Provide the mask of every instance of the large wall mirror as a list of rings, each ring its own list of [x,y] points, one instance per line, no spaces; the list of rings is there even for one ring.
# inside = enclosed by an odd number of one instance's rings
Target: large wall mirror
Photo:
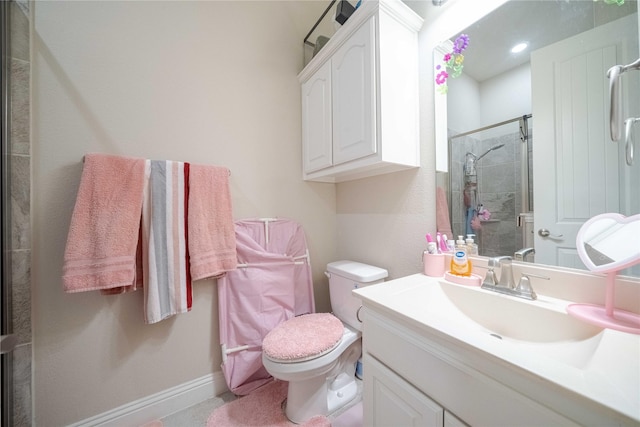
[[[448,142],[436,145],[447,150],[447,166],[437,173],[437,185],[446,191],[453,235],[475,234],[481,256],[521,254],[525,261],[576,268],[585,268],[576,251],[576,235],[581,225],[593,216],[606,212],[616,212],[626,215],[640,214],[640,160],[627,165],[624,142],[612,143],[609,134],[609,82],[606,70],[617,64],[628,64],[639,58],[638,5],[636,0],[625,0],[623,5],[589,0],[510,0],[464,30],[451,35],[434,54],[434,60],[451,49],[451,43],[461,34],[469,35],[469,43],[464,52],[464,67],[461,76],[447,79],[448,92],[443,94],[435,81],[436,110],[446,104],[446,114],[441,111],[435,114],[448,119],[436,121],[436,135],[447,135]],[[625,118],[640,118],[640,70],[624,74],[623,112]],[[640,122],[631,132],[631,138],[640,139]],[[527,43],[521,52],[513,53],[509,49],[520,43]],[[638,236],[630,236],[629,245],[638,245]],[[622,273],[639,276],[637,269]]]

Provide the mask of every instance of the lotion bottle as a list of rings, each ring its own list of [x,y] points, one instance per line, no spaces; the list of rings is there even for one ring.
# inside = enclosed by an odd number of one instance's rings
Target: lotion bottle
[[[472,267],[471,263],[467,255],[467,247],[465,241],[462,236],[458,236],[458,240],[456,241],[456,245],[452,260],[451,259],[450,267],[451,273],[456,275],[463,276],[471,276]]]

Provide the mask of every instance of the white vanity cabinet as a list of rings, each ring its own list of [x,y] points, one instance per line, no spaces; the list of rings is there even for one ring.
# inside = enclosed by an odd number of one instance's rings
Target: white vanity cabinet
[[[302,106],[303,179],[313,181],[338,182],[391,172],[419,166],[418,79],[418,53],[417,34],[423,20],[399,0],[366,1],[310,62],[300,74]]]
[[[373,310],[365,305],[363,330],[364,414],[364,425],[381,427],[401,425],[441,426],[454,427],[481,425],[506,426],[579,426],[575,422],[553,411],[515,390],[469,366],[464,349],[459,354],[448,345],[437,340],[431,341],[382,311]]]
[[[358,318],[362,319],[364,426],[426,425],[465,426],[607,426],[640,427],[640,335],[596,327],[570,316],[565,309],[576,301],[556,297],[557,286],[562,283],[561,295],[583,298],[583,288],[591,279],[603,281],[598,276],[544,268],[543,273],[555,282],[547,288],[539,287],[537,300],[532,301],[489,291],[476,286],[461,285],[421,274],[416,274],[353,290],[353,294],[361,299],[363,307]],[[637,283],[632,282],[629,297],[638,299]]]

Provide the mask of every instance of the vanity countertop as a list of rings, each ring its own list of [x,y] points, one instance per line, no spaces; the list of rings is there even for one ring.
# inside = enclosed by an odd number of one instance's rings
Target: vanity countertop
[[[540,295],[535,302],[495,293],[476,287],[460,285],[417,274],[354,290],[354,294],[361,298],[366,309],[370,308],[388,315],[421,336],[458,350],[466,362],[474,364],[474,368],[516,389],[561,413],[575,409],[566,409],[567,402],[577,402],[594,407],[606,416],[610,414],[624,425],[637,425],[640,421],[640,335],[593,327],[566,314],[566,306],[574,302]]]

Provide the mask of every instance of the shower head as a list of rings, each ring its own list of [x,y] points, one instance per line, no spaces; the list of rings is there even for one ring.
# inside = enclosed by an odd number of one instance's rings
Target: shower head
[[[475,160],[476,162],[488,154],[492,151],[502,148],[505,144],[504,143],[502,144],[498,144],[493,146],[481,155],[476,158]]]
[[[471,152],[467,152],[465,156],[465,160],[463,168],[465,176],[472,176],[477,174],[476,167],[476,163],[489,153],[492,151],[502,148],[505,144],[498,144],[493,146],[485,152],[479,156],[477,156]]]
[[[465,160],[463,166],[464,175],[467,176],[473,176],[477,175],[476,167],[475,166],[477,159],[477,158],[474,153],[468,152],[465,155]]]

